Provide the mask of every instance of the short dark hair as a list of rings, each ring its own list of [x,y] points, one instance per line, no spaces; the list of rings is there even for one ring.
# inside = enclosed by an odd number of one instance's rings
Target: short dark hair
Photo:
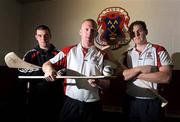
[[[49,27],[46,25],[41,24],[43,25],[38,25],[35,29],[35,31],[40,30],[48,30],[48,31],[51,37],[51,32]]]
[[[133,29],[134,25],[141,25],[143,29],[146,33],[147,35],[148,32],[146,24],[144,21],[135,21],[130,24],[128,32],[129,32],[131,40],[133,38],[134,38],[135,35],[134,34]]]
[[[96,28],[97,28],[97,24],[96,21],[90,18],[86,19],[82,22],[82,24],[87,21],[92,22],[93,26]]]

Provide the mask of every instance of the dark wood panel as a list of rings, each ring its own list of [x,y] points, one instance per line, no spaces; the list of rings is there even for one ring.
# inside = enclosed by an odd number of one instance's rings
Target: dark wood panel
[[[9,97],[10,94],[12,93],[15,86],[18,80],[17,75],[17,69],[15,69],[9,68],[5,66],[1,66],[0,69],[0,98]]]

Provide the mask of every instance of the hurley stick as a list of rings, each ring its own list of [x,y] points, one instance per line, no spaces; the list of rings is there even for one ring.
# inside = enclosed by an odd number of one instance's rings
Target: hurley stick
[[[32,70],[41,68],[41,67],[27,62],[22,60],[22,59],[17,56],[14,52],[8,52],[10,53],[6,54],[4,60],[5,58],[5,62],[9,68],[22,68]]]
[[[148,89],[146,90],[148,90],[154,94],[162,103],[161,102],[161,107],[165,107],[168,103],[168,101],[157,92],[157,91],[150,88]]]
[[[58,79],[65,79],[63,78],[70,79],[98,79],[111,78],[116,78],[116,76],[74,76],[70,75],[66,76],[61,76],[59,75],[55,77]],[[45,79],[45,76],[18,76],[18,78],[23,79]]]
[[[141,84],[142,82],[145,86],[149,87],[145,89],[149,91],[152,93],[162,102],[161,107],[163,107],[167,105],[168,103],[168,101],[163,97],[155,90],[150,87],[152,86],[150,86],[144,82],[142,80]]]

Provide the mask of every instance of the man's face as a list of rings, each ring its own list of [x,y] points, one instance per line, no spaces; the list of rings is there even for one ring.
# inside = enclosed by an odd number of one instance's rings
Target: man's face
[[[41,47],[39,48],[45,49],[49,46],[49,42],[51,38],[50,34],[49,34],[48,30],[44,30],[40,29],[36,31],[36,33],[35,37],[38,42],[39,46]]]
[[[141,25],[134,25],[133,27],[133,31],[134,35],[133,40],[136,44],[141,44],[146,42],[146,38],[147,32],[144,30],[143,29]]]
[[[82,25],[80,31],[81,41],[82,45],[84,48],[88,48],[93,45],[94,45],[94,39],[96,35],[97,31],[97,26],[92,23],[94,22],[89,21],[85,21]]]

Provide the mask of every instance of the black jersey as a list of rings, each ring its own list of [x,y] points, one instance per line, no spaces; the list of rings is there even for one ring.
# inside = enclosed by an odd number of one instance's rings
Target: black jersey
[[[27,110],[29,114],[28,117],[29,117],[33,120],[42,120],[42,119],[50,121],[53,117],[54,119],[57,117],[59,109],[62,106],[64,93],[63,88],[63,79],[59,79],[53,82],[49,82],[44,79],[23,79],[19,82],[20,84],[18,89],[20,94],[22,94],[20,97],[21,97],[25,94],[26,97],[28,102],[29,109]],[[39,47],[39,45],[34,48],[35,49],[30,50],[24,55],[23,60],[32,64],[42,67],[43,63],[44,63],[56,55],[61,50],[56,49],[51,43],[49,50],[44,50]],[[41,68],[39,69],[32,70],[23,69],[19,69],[19,75],[30,76],[43,76],[44,74]],[[29,94],[25,93],[28,89],[28,93]],[[22,90],[25,91],[23,94]]]
[[[37,65],[41,67],[43,64],[44,63],[56,55],[60,50],[56,49],[55,46],[54,47],[51,43],[49,50],[47,50],[47,51],[40,48],[38,44],[34,49],[30,50],[27,52],[26,53],[23,58],[23,60],[32,64]],[[43,75],[43,73],[41,69],[30,70],[24,69],[19,69],[20,73],[20,75]]]

